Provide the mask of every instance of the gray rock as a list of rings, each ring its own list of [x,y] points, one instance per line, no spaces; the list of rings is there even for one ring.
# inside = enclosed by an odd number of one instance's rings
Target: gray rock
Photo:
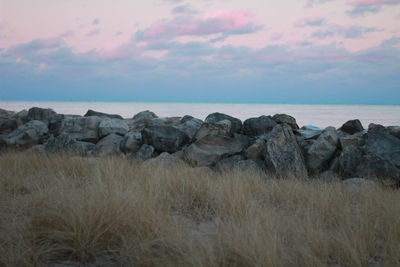
[[[346,133],[352,134],[363,131],[364,129],[361,123],[358,119],[354,119],[356,120],[350,120],[343,124],[341,128],[339,129],[343,132],[347,132]]]
[[[216,163],[215,166],[215,170],[222,172],[230,171],[234,169],[235,169],[235,165],[240,161],[244,160],[244,157],[241,155],[235,155],[223,159]]]
[[[49,131],[48,126],[43,121],[33,120],[19,127],[9,134],[6,138],[6,142],[8,146],[25,147],[43,143],[48,136]]]
[[[101,121],[99,125],[99,136],[102,137],[112,134],[124,135],[129,131],[129,127],[127,123],[125,121],[118,119],[113,119],[108,118],[101,120]]]
[[[362,158],[362,154],[361,150],[360,150],[354,146],[346,146],[342,151],[338,159],[338,169],[339,173],[341,176],[346,178],[353,177],[356,175],[356,171],[361,162]]]
[[[155,149],[151,145],[143,144],[140,148],[136,153],[135,156],[140,159],[145,160],[152,158],[155,154]]]
[[[158,156],[154,158],[149,159],[144,162],[144,166],[151,168],[163,168],[178,167],[186,164],[185,163],[185,162],[177,157],[166,152],[163,152]]]
[[[113,155],[121,153],[120,146],[121,148],[121,143],[123,139],[124,138],[119,135],[115,134],[111,134],[101,139],[95,146],[92,151],[92,154],[98,156],[102,156]]]
[[[142,140],[141,133],[139,132],[128,132],[124,137],[122,142],[121,143],[121,150],[125,153],[133,153],[138,151],[142,145]]]
[[[27,118],[28,121],[34,120],[38,120],[42,121],[47,124],[50,133],[58,135],[61,127],[61,123],[65,116],[61,114],[57,114],[54,110],[35,107],[34,107],[30,109],[29,110],[26,118]]]
[[[85,117],[96,116],[102,118],[118,119],[123,120],[122,116],[121,116],[117,114],[109,114],[96,111],[89,109],[84,116]]]
[[[15,119],[5,118],[0,118],[0,134],[8,134],[13,131],[18,127],[17,123]]]
[[[295,136],[290,126],[286,124],[277,124],[273,129],[267,142],[267,152],[265,156],[266,163],[267,167],[272,168],[277,175],[283,177],[289,176],[290,177],[307,177],[307,171],[302,153]]]
[[[400,126],[389,126],[385,129],[387,129],[388,133],[400,139]]]
[[[15,113],[14,111],[10,111],[3,109],[0,108],[0,118],[8,118],[8,119],[12,117],[12,116],[16,114]]]
[[[272,118],[273,120],[279,124],[285,123],[289,125],[293,130],[299,129],[299,127],[296,122],[296,119],[293,117],[289,115],[285,114],[275,114]]]
[[[339,138],[339,142],[340,148],[344,149],[345,147],[352,146],[357,147],[357,148],[363,145],[364,143],[362,136],[358,135],[347,135],[349,136],[344,136]]]
[[[375,154],[368,154],[364,155],[359,166],[358,167],[356,173],[358,177],[362,177],[367,178],[371,177],[381,181],[384,183],[391,185],[400,185],[400,170],[393,164],[389,161]]]
[[[180,125],[181,121],[181,117],[164,117],[160,118],[155,118],[150,121],[149,125],[162,126],[166,126],[164,125],[171,126],[176,126]]]
[[[202,125],[203,123],[203,121],[199,119],[189,116],[185,115],[180,121],[180,124],[176,127],[183,132],[184,132],[189,136],[190,140],[193,140],[196,134]]]
[[[277,123],[270,117],[268,116],[261,116],[257,118],[251,118],[244,121],[242,130],[245,135],[252,137],[262,135],[271,131]]]
[[[212,135],[208,135],[203,137],[184,149],[184,159],[192,165],[197,166],[210,166],[222,159],[229,156],[240,153],[246,148],[246,144],[239,138],[233,138],[225,136]]]
[[[45,145],[45,149],[47,152],[56,153],[76,153],[80,154],[85,155],[91,151],[94,147],[95,145],[92,143],[80,141],[78,141],[70,136],[70,135],[64,133],[54,138],[50,138],[48,141]]]
[[[258,138],[256,141],[245,150],[244,155],[247,159],[256,159],[263,158],[266,153],[267,148],[266,141],[264,138]]]
[[[171,126],[150,126],[145,128],[141,131],[143,143],[153,146],[157,151],[162,152],[167,152],[172,153],[180,150],[183,146],[189,142],[189,138],[187,134],[176,128]]]
[[[321,130],[319,127],[311,125],[307,125],[303,126],[299,129],[304,130],[313,130],[311,131],[317,130]]]
[[[229,120],[231,122],[232,126],[232,134],[235,133],[239,133],[242,127],[242,122],[238,119],[225,114],[219,113],[212,113],[206,117],[205,122],[211,123],[215,123],[219,121],[225,120]]]
[[[386,128],[383,126],[379,124],[370,123],[368,127],[368,133],[379,133],[386,132]]]
[[[133,120],[135,121],[150,120],[154,119],[159,117],[154,113],[148,110],[147,110],[145,111],[140,112],[133,116]]]
[[[97,142],[99,138],[99,125],[102,119],[95,116],[89,117],[66,117],[62,122],[60,133],[65,133],[78,140],[82,141]]]
[[[300,129],[296,131],[306,140],[312,139],[316,139],[321,135],[322,131],[323,130],[308,130]]]
[[[204,122],[201,126],[197,133],[196,132],[195,139],[197,140],[207,135],[218,135],[231,136],[233,133],[232,123],[228,120],[222,120],[214,123],[212,122]]]
[[[307,165],[309,169],[313,172],[321,172],[325,166],[333,156],[337,148],[338,144],[339,136],[335,128],[331,127],[327,127],[322,133],[314,143],[310,147],[307,152]]]

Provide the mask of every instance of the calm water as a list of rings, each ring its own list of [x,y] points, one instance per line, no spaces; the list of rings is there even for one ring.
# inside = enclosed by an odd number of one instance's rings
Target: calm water
[[[180,103],[126,102],[26,102],[0,101],[0,108],[16,111],[33,107],[52,108],[58,113],[84,115],[88,109],[91,109],[107,113],[119,114],[125,118],[130,118],[135,114],[144,110],[151,110],[161,117],[190,115],[204,120],[207,115],[214,112],[220,112],[225,113],[243,120],[252,117],[256,117],[262,115],[273,115],[277,113],[284,113],[295,117],[299,125],[313,125],[321,127],[332,126],[339,127],[345,122],[350,119],[359,118],[365,128],[372,122],[381,124],[386,126],[393,125],[400,125],[400,106],[380,105],[313,105],[291,104],[237,104],[215,103]]]

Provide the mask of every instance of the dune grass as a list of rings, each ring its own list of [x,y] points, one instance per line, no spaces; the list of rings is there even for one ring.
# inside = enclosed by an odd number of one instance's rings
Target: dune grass
[[[168,168],[147,167],[137,162],[119,157],[102,158],[95,162],[82,158],[65,155],[48,155],[25,152],[6,151],[0,154],[0,266],[48,266],[67,261],[83,265],[92,263],[120,266],[383,266],[400,266],[400,191],[373,186],[364,186],[350,189],[338,183],[327,184],[313,180],[266,179],[255,173],[232,172],[215,175],[185,166],[172,166]]]

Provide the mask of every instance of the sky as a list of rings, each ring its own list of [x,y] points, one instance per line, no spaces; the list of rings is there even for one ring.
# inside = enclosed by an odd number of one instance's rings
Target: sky
[[[400,104],[400,0],[282,0],[278,1],[242,0],[64,0],[0,0],[0,100],[65,101],[139,101],[277,103],[338,104]]]

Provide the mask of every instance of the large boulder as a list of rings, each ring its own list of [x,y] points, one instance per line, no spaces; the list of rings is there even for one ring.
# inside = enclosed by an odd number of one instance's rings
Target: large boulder
[[[71,135],[71,137],[81,141],[96,142],[99,140],[99,126],[102,119],[95,116],[89,117],[66,117],[62,122],[60,133],[65,133]]]
[[[7,118],[0,118],[0,135],[4,134],[8,134],[13,131],[18,127],[17,123],[15,119]]]
[[[177,167],[181,166],[185,164],[185,162],[179,158],[166,152],[161,153],[161,154],[154,158],[149,159],[144,162],[145,167],[156,168],[166,168]]]
[[[222,120],[214,123],[212,122],[205,122],[203,123],[198,131],[195,136],[195,139],[198,140],[207,135],[220,135],[231,136],[233,132],[232,125],[231,121],[227,120]]]
[[[261,116],[257,118],[250,118],[244,121],[243,126],[242,132],[246,135],[252,137],[253,137],[265,134],[271,131],[277,123],[270,117],[268,116]]]
[[[259,159],[263,158],[266,153],[267,148],[266,144],[266,140],[263,138],[257,138],[255,142],[248,147],[244,152],[244,156],[248,159]]]
[[[307,165],[309,169],[313,172],[321,172],[333,156],[338,146],[339,136],[335,128],[333,127],[327,127],[313,144],[309,148],[307,152]]]
[[[184,159],[192,165],[197,166],[209,166],[213,165],[223,158],[236,154],[240,153],[246,148],[247,144],[241,138],[237,137],[231,138],[231,137],[216,135],[208,135],[193,143],[184,150]]]
[[[283,177],[307,177],[307,171],[301,149],[298,144],[295,136],[290,126],[284,123],[285,124],[279,124],[274,127],[267,142],[267,151],[265,156],[266,164],[268,168],[273,168],[273,170],[278,176]]]
[[[89,109],[84,116],[85,117],[96,116],[102,118],[118,119],[123,120],[122,116],[121,116],[117,114],[109,114],[96,111]]]
[[[8,135],[6,138],[6,142],[8,146],[26,147],[42,143],[47,139],[49,131],[47,124],[41,121],[33,120],[19,127]]]
[[[353,177],[357,175],[357,171],[356,171],[361,162],[362,158],[362,151],[357,148],[354,146],[346,146],[342,151],[339,157],[338,158],[338,171],[341,176],[346,178]]]
[[[29,121],[34,120],[38,120],[42,121],[47,124],[50,133],[58,135],[61,127],[61,123],[65,116],[61,114],[57,114],[54,110],[50,109],[41,108],[37,107],[34,107],[28,110],[27,119]]]
[[[181,117],[180,124],[176,127],[180,130],[184,132],[189,136],[190,140],[193,140],[196,134],[202,125],[203,123],[203,121],[199,119],[187,115],[182,118]]]
[[[224,120],[228,120],[231,122],[232,126],[232,132],[231,134],[235,133],[239,133],[242,127],[242,124],[241,120],[238,119],[228,115],[221,113],[212,113],[206,117],[205,122],[211,123],[215,123]]]
[[[352,134],[363,131],[364,129],[361,123],[358,119],[354,119],[356,120],[350,120],[345,123],[344,123],[340,129],[343,132],[350,134]]]
[[[400,139],[400,126],[388,126],[387,129],[388,133]]]
[[[346,147],[350,146],[354,146],[358,148],[364,144],[364,140],[362,135],[356,134],[352,134],[354,135],[349,135],[343,136],[339,138],[339,144],[341,149],[343,149]]]
[[[381,181],[387,185],[400,185],[400,170],[393,164],[391,162],[380,156],[375,154],[368,154],[363,156],[361,162],[356,171],[357,177],[370,178],[375,178]]]
[[[135,121],[150,120],[154,119],[159,117],[154,113],[148,110],[146,110],[141,112],[140,112],[133,116],[133,120]]]
[[[145,128],[141,131],[143,143],[153,146],[157,151],[162,152],[167,152],[172,153],[177,151],[181,149],[184,145],[188,143],[190,139],[187,134],[180,130],[172,126],[163,126],[150,126]]]
[[[279,124],[281,124],[285,123],[289,125],[293,130],[299,129],[299,127],[296,122],[296,119],[293,117],[289,115],[285,114],[275,114],[272,118],[273,120]]]
[[[0,108],[0,118],[11,118],[14,114],[15,116],[15,112],[13,111],[11,111],[3,109]]]
[[[48,140],[48,141],[45,145],[45,149],[47,152],[56,153],[77,153],[82,155],[86,155],[87,154],[93,149],[95,145],[92,143],[88,142],[78,141],[74,138],[73,138],[69,135],[64,133],[54,138],[54,137]]]
[[[133,153],[138,151],[142,145],[142,140],[141,133],[139,132],[128,132],[124,137],[122,142],[121,143],[121,150],[125,153]]]
[[[152,124],[159,124],[157,125],[163,124],[161,121],[152,123],[154,122],[152,121],[158,118],[158,116],[157,115],[150,111],[146,110],[138,113],[135,115],[133,117],[130,123],[131,128],[136,131],[140,131],[144,128],[151,125]]]
[[[120,146],[121,148],[121,143],[123,139],[124,138],[119,135],[115,134],[111,134],[101,139],[94,147],[92,151],[92,154],[98,156],[102,156],[113,155],[121,153]]]
[[[156,154],[155,151],[154,147],[150,145],[145,144],[144,143],[136,153],[135,152],[135,157],[142,160],[146,160],[152,158]]]
[[[129,127],[127,123],[124,121],[120,119],[114,119],[106,118],[101,121],[99,125],[99,136],[102,137],[112,134],[124,135],[129,131]]]

